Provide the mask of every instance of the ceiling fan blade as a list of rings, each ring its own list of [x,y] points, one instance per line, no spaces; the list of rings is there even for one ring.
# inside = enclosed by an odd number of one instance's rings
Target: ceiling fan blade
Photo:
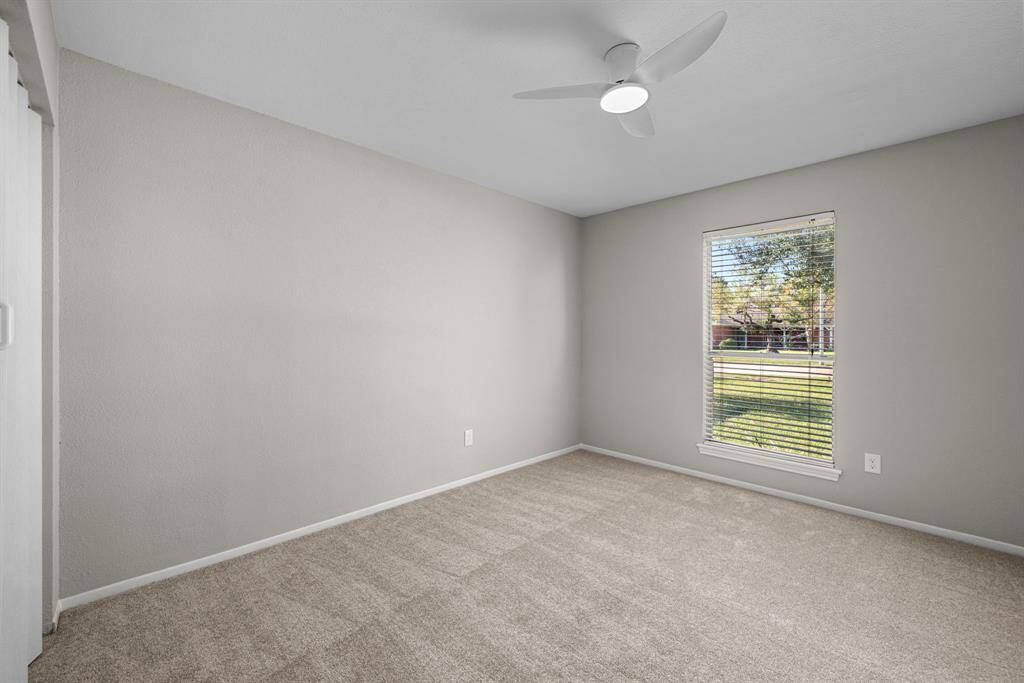
[[[648,58],[638,66],[628,80],[643,83],[659,82],[679,72],[694,62],[709,49],[718,37],[724,27],[727,17],[726,11],[719,11]]]
[[[588,98],[598,99],[610,86],[606,83],[592,83],[548,88],[515,93],[513,97],[517,99],[533,99],[544,100],[555,99]]]
[[[655,133],[653,123],[650,113],[646,105],[628,113],[617,115],[622,127],[632,136],[641,138],[652,137]]]

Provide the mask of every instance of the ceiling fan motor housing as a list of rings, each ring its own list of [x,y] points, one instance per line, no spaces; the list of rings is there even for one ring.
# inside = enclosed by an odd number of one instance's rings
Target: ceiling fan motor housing
[[[640,48],[636,43],[621,43],[608,50],[604,57],[608,70],[610,83],[621,83],[631,75],[637,66]]]

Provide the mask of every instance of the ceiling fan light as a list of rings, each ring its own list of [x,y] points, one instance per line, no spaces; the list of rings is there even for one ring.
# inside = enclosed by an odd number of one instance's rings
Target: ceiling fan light
[[[633,83],[623,83],[607,90],[600,98],[600,107],[606,112],[616,114],[625,114],[640,108],[648,101],[649,94],[646,88],[641,85]]]

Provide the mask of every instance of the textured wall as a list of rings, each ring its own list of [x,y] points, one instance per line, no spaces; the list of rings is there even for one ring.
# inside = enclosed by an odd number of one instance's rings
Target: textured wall
[[[43,489],[42,496],[43,628],[46,633],[52,628],[56,604],[59,597],[59,487],[60,459],[59,392],[59,270],[58,265],[59,243],[59,128],[44,125],[42,139],[43,203],[42,256],[42,418],[43,457],[42,467]]]
[[[61,594],[66,596],[189,560],[578,442],[579,330],[579,220],[64,51],[61,64],[61,485]],[[475,428],[476,446],[463,448],[463,428]]]
[[[1024,116],[585,219],[583,235],[583,436],[585,443],[1024,546],[1024,359],[1017,349],[1024,332]],[[699,455],[694,445],[701,439],[701,232],[707,230],[830,210],[837,211],[837,307],[836,462],[845,473],[834,483]],[[882,475],[863,472],[863,452],[883,454]],[[881,335],[883,330],[914,330],[913,334]]]

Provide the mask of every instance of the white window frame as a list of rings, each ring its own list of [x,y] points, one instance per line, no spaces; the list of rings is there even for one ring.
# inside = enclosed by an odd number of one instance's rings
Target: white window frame
[[[836,301],[830,333],[832,337],[833,357],[829,359],[833,368],[832,397],[832,463],[824,462],[796,454],[786,454],[750,447],[703,439],[696,447],[702,455],[719,458],[837,482],[843,471],[837,467],[836,394],[837,361],[835,328],[838,311],[838,277],[836,277]],[[706,231],[701,234],[702,286],[702,312],[700,373],[701,371],[700,396],[702,408],[702,434],[708,423],[707,378],[704,368],[711,350],[709,346],[710,314],[709,306],[710,296],[708,290],[710,279],[708,271],[707,246],[710,240],[737,234],[762,234],[786,231],[804,224],[810,225],[825,220],[832,222],[834,233],[838,235],[836,212],[831,210],[791,218]],[[741,352],[734,352],[738,355],[746,355]],[[838,236],[835,238],[838,250]]]

